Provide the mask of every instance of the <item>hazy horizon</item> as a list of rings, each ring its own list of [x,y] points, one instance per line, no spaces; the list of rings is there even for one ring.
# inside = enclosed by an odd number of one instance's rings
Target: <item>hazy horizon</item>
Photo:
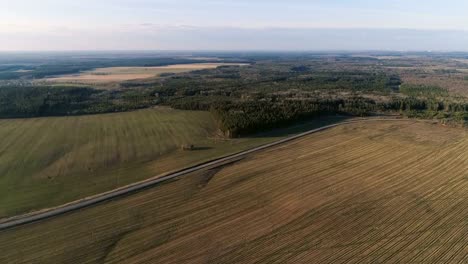
[[[463,11],[468,9],[468,3],[460,0],[445,1],[393,0],[374,1],[364,0],[345,1],[341,0],[320,0],[310,1],[300,0],[282,1],[250,0],[227,1],[163,0],[111,0],[95,1],[45,0],[41,1],[23,0],[10,1],[0,0],[0,51],[107,51],[126,50],[239,51],[331,51],[335,50],[358,51],[376,50],[381,51],[468,51],[468,18]]]

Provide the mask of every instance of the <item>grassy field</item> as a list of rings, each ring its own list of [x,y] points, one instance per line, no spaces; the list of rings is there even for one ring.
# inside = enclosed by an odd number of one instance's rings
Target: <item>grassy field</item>
[[[43,222],[32,224],[0,233],[0,262],[37,263],[290,263],[466,263],[468,259],[468,198],[468,139],[466,130],[412,121],[389,121],[347,125],[312,135],[290,143],[247,157],[243,160],[166,183],[143,192],[91,208]]]
[[[246,64],[222,63],[196,63],[192,64],[186,64],[152,67],[118,67],[100,68],[89,71],[85,71],[79,74],[66,75],[47,79],[47,81],[63,83],[72,83],[95,84],[101,84],[119,82],[156,77],[162,74],[173,73],[180,73],[206,69],[213,69],[222,66],[240,66]]]
[[[91,116],[0,120],[0,202],[0,217],[57,204],[140,179],[162,172],[154,163],[154,169],[140,165],[178,150],[182,144],[192,143],[200,146],[211,145],[209,138],[214,135],[216,127],[209,113],[178,111],[162,108],[125,113],[98,115]]]
[[[263,136],[229,140],[223,140],[216,137],[216,124],[210,113],[174,110],[167,108],[156,108],[132,112],[86,116],[0,120],[0,218],[58,205],[119,187],[230,153],[236,152],[278,139],[285,135],[272,133]],[[180,148],[185,144],[194,144],[194,151],[184,151]],[[318,121],[312,125],[322,125]],[[291,133],[296,132],[291,128]]]

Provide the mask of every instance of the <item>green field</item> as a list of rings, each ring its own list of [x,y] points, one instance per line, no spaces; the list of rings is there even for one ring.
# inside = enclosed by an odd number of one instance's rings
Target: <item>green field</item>
[[[227,140],[216,138],[216,124],[210,113],[204,112],[174,110],[167,108],[156,108],[132,112],[74,117],[59,117],[0,120],[0,218],[58,205],[103,192],[131,183],[175,170],[229,153],[235,152],[277,139],[280,135],[271,134],[267,136]],[[183,151],[180,146],[193,143],[196,148],[192,151]]]
[[[0,216],[6,216],[63,203],[151,176],[162,172],[165,168],[157,163],[147,163],[177,151],[181,144],[191,143],[203,146],[213,144],[208,138],[214,135],[215,125],[209,113],[199,112],[184,112],[161,108],[128,113],[97,115],[91,116],[4,120],[0,120],[0,199],[1,203]]]
[[[180,178],[141,192],[90,208],[51,219],[0,232],[0,263],[175,263],[459,263],[466,263],[467,259],[468,177],[468,139],[466,130],[412,121],[389,121],[345,125],[305,137],[246,157],[242,160]]]

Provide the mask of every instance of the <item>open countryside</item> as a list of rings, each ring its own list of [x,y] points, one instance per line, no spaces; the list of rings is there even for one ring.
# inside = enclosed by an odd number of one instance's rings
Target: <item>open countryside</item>
[[[0,180],[1,192],[0,219],[56,206],[140,181],[225,155],[237,152],[277,140],[285,136],[328,123],[320,120],[311,123],[250,137],[230,139],[219,136],[215,120],[209,112],[176,110],[165,107],[158,107],[133,112],[69,117],[52,117],[25,119],[0,119],[0,149],[3,153],[0,157],[0,172],[2,176]],[[183,150],[188,145],[191,149]]]
[[[0,6],[0,233],[0,264],[347,264],[468,264],[468,29],[468,0],[426,1],[364,0],[219,1],[169,0],[44,1],[16,0]]]
[[[48,263],[232,263],[251,262],[274,263],[447,263],[462,263],[467,260],[466,242],[467,191],[468,151],[467,130],[445,127],[438,124],[408,120],[398,121],[365,122],[346,125],[308,136],[245,158],[239,161],[192,174],[127,197],[45,221],[0,232],[1,260],[15,259],[19,263],[43,262]]]
[[[382,262],[463,263],[466,259],[466,193],[468,105],[461,86],[453,85],[465,79],[463,71],[468,65],[455,63],[449,55],[431,55],[384,57],[310,54],[298,57],[294,53],[269,56],[254,54],[224,57],[222,62],[237,62],[233,65],[195,71],[166,74],[144,80],[122,81],[100,85],[46,82],[47,76],[81,73],[86,69],[112,68],[115,73],[131,74],[138,71],[127,67],[145,65],[166,66],[186,63],[188,59],[135,57],[130,59],[102,59],[99,54],[92,57],[54,58],[44,65],[31,58],[31,64],[3,65],[0,84],[0,227],[0,263],[206,263],[377,263]],[[325,126],[329,129],[285,143],[282,139]],[[249,154],[218,160],[224,156],[246,150]],[[280,144],[260,151],[255,147],[274,142]],[[431,77],[440,80],[444,85],[432,84]],[[329,130],[330,123],[340,125]],[[356,120],[360,123],[338,123]]]

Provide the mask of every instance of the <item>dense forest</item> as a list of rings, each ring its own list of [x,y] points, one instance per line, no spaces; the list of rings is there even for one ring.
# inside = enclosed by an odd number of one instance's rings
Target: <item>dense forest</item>
[[[155,104],[150,97],[146,97],[141,93],[134,91],[127,91],[117,92],[98,90],[86,87],[50,86],[8,86],[4,87],[0,87],[0,117],[4,118],[21,117],[29,117],[52,116],[91,114],[126,111],[149,107]]]
[[[240,136],[289,124],[321,115],[347,115],[362,116],[380,114],[397,114],[412,117],[436,119],[462,124],[468,122],[468,103],[464,98],[451,96],[447,90],[435,85],[418,85],[403,83],[398,73],[377,67],[375,60],[367,58],[352,58],[346,57],[326,58],[319,57],[306,60],[302,59],[280,58],[256,61],[251,58],[236,59],[255,61],[249,66],[225,66],[215,69],[194,71],[190,73],[172,74],[146,80],[122,82],[119,89],[102,89],[83,86],[39,85],[33,82],[17,83],[13,81],[4,81],[0,88],[0,118],[94,114],[134,110],[159,105],[167,105],[178,109],[211,111],[218,121],[220,129],[228,136]],[[58,73],[53,67],[34,71],[35,77],[46,76]],[[159,60],[158,65],[174,63],[184,63],[184,60],[164,60]],[[113,65],[119,62],[100,62],[99,67]],[[146,65],[155,65],[155,62],[139,60]],[[77,69],[65,67],[64,71]]]

